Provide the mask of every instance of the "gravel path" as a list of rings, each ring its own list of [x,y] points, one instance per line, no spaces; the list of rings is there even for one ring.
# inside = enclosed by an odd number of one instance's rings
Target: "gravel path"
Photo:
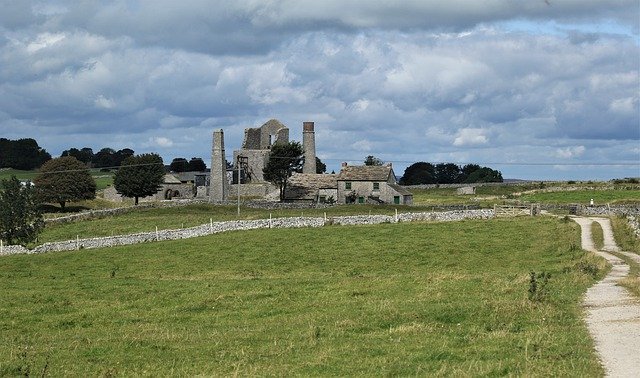
[[[621,259],[606,251],[620,252],[614,240],[609,220],[604,218],[587,218],[575,217],[574,219],[581,227],[581,240],[583,249],[596,253],[606,259],[612,266],[612,270],[604,279],[593,286],[587,291],[584,303],[587,311],[587,323],[589,330],[595,341],[597,351],[605,368],[607,376],[614,377],[640,377],[640,301],[629,294],[627,290],[617,284],[618,280],[625,277],[629,272],[629,266]],[[602,227],[604,236],[604,247],[602,251],[597,251],[592,240],[590,226],[594,221],[599,223]],[[621,252],[639,262],[640,256],[631,253]]]

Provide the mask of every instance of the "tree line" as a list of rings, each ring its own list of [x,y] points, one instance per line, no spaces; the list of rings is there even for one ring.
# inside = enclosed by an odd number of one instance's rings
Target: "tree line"
[[[28,138],[15,140],[11,140],[4,138],[0,138],[0,168],[12,168],[22,170],[31,170],[39,167],[45,162],[51,159],[51,155],[44,149],[40,147],[34,139]]]
[[[435,184],[472,183],[491,182],[503,182],[503,178],[501,172],[487,167],[483,167],[477,164],[467,164],[462,166],[452,163],[442,163],[434,164],[426,162],[417,162],[406,168],[400,183],[404,185]]]
[[[416,162],[405,169],[403,176],[400,180],[400,184],[405,185],[436,184],[475,183],[488,182],[503,182],[503,178],[500,171],[474,164],[468,164],[461,166],[454,163],[442,163],[434,164],[426,162]],[[374,156],[370,155],[364,159],[364,164],[370,166],[380,166],[384,164],[382,160]]]

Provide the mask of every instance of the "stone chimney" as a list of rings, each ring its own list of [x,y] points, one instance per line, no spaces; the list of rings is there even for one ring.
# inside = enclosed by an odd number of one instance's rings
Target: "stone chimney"
[[[209,202],[222,202],[227,199],[228,191],[228,182],[226,172],[226,165],[224,143],[224,137],[223,130],[217,130],[213,132],[213,137],[210,174],[209,187]]]
[[[303,138],[304,158],[303,173],[308,174],[316,174],[316,154],[315,139],[314,122],[303,122]]]

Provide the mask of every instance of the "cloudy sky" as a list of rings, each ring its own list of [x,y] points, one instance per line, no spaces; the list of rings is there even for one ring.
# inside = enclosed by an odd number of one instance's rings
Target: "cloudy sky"
[[[172,0],[58,1],[0,0],[0,137],[13,139],[31,137],[55,156],[70,147],[121,148],[160,153],[168,164],[173,157],[209,157],[212,130],[224,128],[227,154],[241,145],[243,130],[276,117],[290,128],[292,139],[301,140],[302,121],[316,121],[317,152],[330,169],[338,169],[341,161],[360,162],[369,154],[393,163],[398,176],[414,161],[477,163],[500,169],[505,177],[532,179],[606,179],[640,175],[640,6],[638,0],[403,0],[369,1],[359,0]]]

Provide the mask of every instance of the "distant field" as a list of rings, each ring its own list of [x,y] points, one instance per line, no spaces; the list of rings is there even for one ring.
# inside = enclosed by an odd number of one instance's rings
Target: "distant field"
[[[456,376],[603,376],[582,318],[581,298],[595,279],[588,271],[603,276],[601,261],[580,251],[578,225],[551,218],[522,218],[518,219],[429,224],[392,224],[373,226],[234,232],[183,241],[147,244],[100,250],[0,257],[0,375],[103,376],[231,375],[250,376],[379,376],[383,375]],[[551,273],[542,302],[528,300],[530,271]]]
[[[589,190],[581,189],[581,190],[554,192],[544,192],[522,195],[519,199],[532,202],[556,203],[561,204],[574,203],[589,204],[592,198],[596,205],[623,203],[640,202],[640,189],[635,189],[629,190],[625,189],[611,190]]]
[[[0,180],[5,179],[9,179],[13,176],[15,176],[20,180],[32,180],[38,175],[38,171],[35,170],[27,171],[11,169],[0,169]],[[98,191],[107,187],[113,183],[113,172],[102,172],[98,169],[91,169],[90,172],[96,181]]]

